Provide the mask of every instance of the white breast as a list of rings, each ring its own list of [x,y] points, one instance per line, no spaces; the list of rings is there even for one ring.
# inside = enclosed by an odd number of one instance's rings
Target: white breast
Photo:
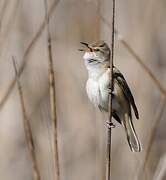
[[[93,77],[95,76],[90,76],[87,82],[86,87],[87,93],[90,100],[94,105],[99,107],[105,110],[109,109],[108,108],[108,104],[109,88],[108,90],[109,82],[109,76],[110,78],[109,73],[110,71],[108,70],[103,73],[103,74],[98,77],[100,78]],[[96,74],[96,71],[95,72]]]
[[[91,75],[88,80],[86,86],[87,93],[90,100],[96,107],[100,107],[103,110],[108,111],[108,104],[110,89],[109,91],[110,75],[110,69],[108,68],[104,73],[97,78],[96,73],[98,71],[95,71],[95,73],[91,72],[90,71]],[[116,97],[117,95],[116,88],[117,90],[116,85],[114,87],[115,95],[112,102],[113,108],[114,109],[119,110],[120,106],[118,102]]]
[[[98,81],[96,81],[91,78],[89,78],[87,82],[86,87],[87,94],[91,102],[96,106],[98,106],[100,103],[100,92],[99,85]]]

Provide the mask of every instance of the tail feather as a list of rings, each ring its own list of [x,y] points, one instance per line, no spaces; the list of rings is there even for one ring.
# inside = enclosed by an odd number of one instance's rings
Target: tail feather
[[[133,123],[128,114],[126,113],[123,121],[123,125],[124,125],[127,138],[129,146],[130,146],[131,151],[135,152],[139,152],[143,149],[142,148],[136,133],[134,127]]]

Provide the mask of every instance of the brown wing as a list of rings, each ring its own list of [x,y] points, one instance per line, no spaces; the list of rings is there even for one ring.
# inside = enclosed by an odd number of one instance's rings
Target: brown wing
[[[134,111],[136,118],[139,119],[139,115],[138,112],[133,96],[127,83],[124,77],[120,71],[115,67],[113,69],[113,77],[117,79],[115,80],[117,80],[119,84],[122,89],[125,96],[127,98],[131,105]]]

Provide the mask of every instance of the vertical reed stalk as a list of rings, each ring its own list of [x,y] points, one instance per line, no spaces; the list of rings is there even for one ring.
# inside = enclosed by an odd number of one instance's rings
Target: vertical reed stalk
[[[50,94],[50,98],[51,116],[53,128],[53,137],[54,151],[55,169],[55,178],[56,180],[60,180],[60,173],[59,162],[58,145],[57,128],[57,123],[56,106],[56,101],[55,84],[54,67],[53,59],[52,54],[52,47],[51,36],[49,26],[49,20],[48,9],[47,0],[45,0],[45,12],[46,16],[47,30],[47,39],[48,53],[49,73],[49,82]]]
[[[36,156],[34,142],[29,120],[28,120],[26,111],[24,99],[23,92],[21,84],[19,80],[19,77],[17,69],[16,64],[14,57],[12,57],[14,70],[15,70],[16,81],[17,83],[18,89],[20,100],[22,111],[23,118],[23,122],[25,137],[27,145],[28,145],[28,149],[31,160],[32,165],[33,177],[34,180],[38,180],[42,179],[40,177],[39,169],[38,168]]]
[[[112,17],[112,41],[111,48],[112,52],[111,50],[110,66],[110,86],[112,91],[113,89],[113,68],[114,52],[114,43],[115,27],[115,0],[112,0],[113,4],[112,5],[113,12]],[[106,180],[110,180],[111,178],[111,134],[112,130],[109,126],[107,133],[107,149],[106,166]],[[112,95],[110,95],[109,100],[109,117],[108,121],[111,126],[112,122]]]

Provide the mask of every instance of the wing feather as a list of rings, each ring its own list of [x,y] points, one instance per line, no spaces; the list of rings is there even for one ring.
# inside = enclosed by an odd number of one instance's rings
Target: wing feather
[[[133,96],[129,87],[124,77],[120,71],[115,67],[113,69],[113,75],[115,79],[116,77],[116,81],[117,80],[119,84],[122,89],[123,92],[125,96],[129,101],[134,111],[136,118],[139,119],[139,115],[138,112]]]

